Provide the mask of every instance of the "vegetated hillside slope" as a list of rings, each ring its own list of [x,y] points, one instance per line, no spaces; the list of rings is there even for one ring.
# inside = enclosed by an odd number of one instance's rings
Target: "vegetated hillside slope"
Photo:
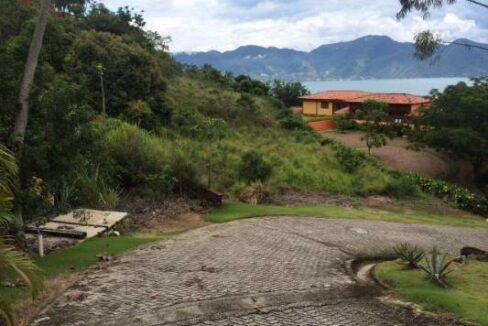
[[[268,48],[256,46],[244,46],[232,51],[228,51],[221,53],[217,51],[188,53],[177,53],[173,56],[182,63],[199,65],[210,64],[224,71],[228,71],[238,74],[246,74],[263,79],[270,79],[274,78],[305,81],[316,80],[386,78],[446,77],[470,77],[488,74],[488,52],[474,48],[469,48],[457,45],[442,45],[440,51],[440,57],[433,60],[419,61],[413,56],[414,50],[413,44],[408,42],[397,42],[386,36],[365,36],[352,41],[342,42],[323,45],[309,52],[305,52],[288,49]],[[469,44],[487,46],[468,40],[457,40]]]
[[[198,122],[194,124],[190,133],[181,137],[181,126],[167,129],[162,134],[173,134],[173,136],[157,136],[166,148],[176,147],[182,151],[195,170],[198,182],[208,184],[209,170],[208,165],[213,166],[210,170],[211,187],[232,196],[238,195],[247,186],[244,180],[239,177],[239,169],[244,153],[257,150],[272,167],[271,177],[265,184],[269,191],[274,192],[284,189],[309,190],[322,190],[347,194],[362,194],[383,193],[390,187],[394,180],[378,166],[366,159],[363,166],[352,172],[345,171],[338,162],[331,146],[320,144],[318,138],[304,126],[291,130],[282,127],[282,110],[288,110],[279,106],[272,98],[261,96],[250,96],[251,101],[255,103],[255,108],[243,107],[238,104],[243,95],[233,91],[224,89],[219,85],[210,81],[180,76],[169,83],[167,94],[168,99],[175,107],[174,115],[186,114],[188,119],[188,108],[195,108],[201,122],[210,117],[226,120],[226,135],[218,140],[207,140],[198,135]],[[169,163],[173,158],[170,150],[167,158]]]
[[[124,193],[135,192],[144,197],[158,198],[188,192],[202,184],[235,197],[248,190],[277,192],[283,189],[320,190],[349,194],[381,194],[399,188],[397,178],[393,178],[367,156],[325,144],[320,144],[318,136],[312,133],[300,117],[294,115],[276,98],[271,96],[269,86],[250,77],[225,74],[211,67],[182,67],[166,51],[165,39],[156,33],[145,30],[143,18],[126,7],[113,12],[96,2],[85,11],[76,10],[61,17],[50,15],[31,99],[31,108],[20,170],[22,190],[18,193],[26,221],[82,206],[107,209],[112,209]],[[0,142],[8,144],[18,109],[17,96],[26,56],[39,8],[36,2],[23,4],[15,0],[8,0],[0,13],[0,65],[6,69],[0,69]],[[103,79],[107,114],[102,114],[101,76]]]

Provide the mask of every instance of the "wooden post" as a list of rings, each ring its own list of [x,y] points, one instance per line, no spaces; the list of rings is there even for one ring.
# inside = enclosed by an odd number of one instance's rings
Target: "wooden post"
[[[44,251],[43,238],[42,233],[38,230],[37,238],[38,240],[38,251],[39,257],[43,257],[44,255]]]

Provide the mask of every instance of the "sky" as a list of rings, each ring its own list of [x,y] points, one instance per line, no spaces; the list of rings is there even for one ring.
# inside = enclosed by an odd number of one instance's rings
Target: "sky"
[[[271,46],[309,51],[323,44],[352,40],[365,35],[386,35],[398,41],[411,41],[416,32],[429,28],[440,34],[444,40],[453,40],[459,38],[466,38],[488,44],[488,10],[463,0],[434,11],[428,20],[423,20],[421,14],[413,12],[405,19],[397,21],[394,14],[400,9],[399,0],[205,0],[133,0],[129,1],[101,0],[105,5],[114,10],[123,5],[128,5],[138,11],[143,11],[147,29],[172,37],[170,52],[190,52],[214,50],[223,51],[232,50],[243,45]]]

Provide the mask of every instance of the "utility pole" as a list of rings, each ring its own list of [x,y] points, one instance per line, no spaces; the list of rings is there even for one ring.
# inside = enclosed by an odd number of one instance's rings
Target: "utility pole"
[[[102,64],[97,64],[97,66],[96,66],[100,80],[101,89],[102,99],[102,114],[105,115],[106,115],[106,103],[105,99],[104,80],[103,81],[104,73],[104,68]]]

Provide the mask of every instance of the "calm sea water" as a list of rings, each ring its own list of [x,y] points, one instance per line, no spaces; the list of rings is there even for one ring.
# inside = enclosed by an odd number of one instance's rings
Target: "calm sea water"
[[[382,79],[360,80],[348,80],[326,81],[322,81],[304,82],[303,84],[313,93],[325,90],[358,90],[376,92],[399,92],[410,93],[420,95],[428,95],[431,90],[435,88],[441,90],[442,90],[447,86],[463,81],[469,83],[469,78],[426,78],[404,79]]]

